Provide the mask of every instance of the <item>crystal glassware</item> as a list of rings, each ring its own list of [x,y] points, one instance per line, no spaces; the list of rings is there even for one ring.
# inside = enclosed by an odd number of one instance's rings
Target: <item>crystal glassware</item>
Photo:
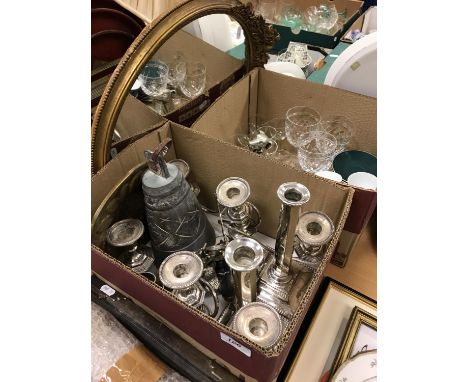
[[[351,139],[354,133],[354,126],[351,120],[346,117],[342,116],[330,116],[325,118],[321,122],[321,126],[323,130],[331,134],[336,138],[337,142],[337,146],[335,154],[336,155],[345,150]]]
[[[307,144],[298,148],[298,158],[300,166],[304,171],[314,173],[320,171],[327,170],[331,167],[337,145],[337,140],[333,135],[324,131],[314,131],[312,135],[311,141]]]
[[[168,69],[168,76],[169,82],[173,87],[177,88],[184,79],[186,74],[186,70],[185,66],[186,58],[183,52],[177,51],[167,63]]]
[[[281,24],[291,28],[292,33],[298,34],[303,26],[304,20],[304,16],[302,11],[296,7],[292,6],[287,6],[282,9],[281,14]]]
[[[257,13],[261,14],[265,19],[267,22],[272,23],[275,21],[276,12],[277,8],[277,1],[275,0],[258,0],[257,11]]]
[[[307,144],[312,140],[312,133],[320,128],[319,121],[320,123],[320,114],[316,111],[309,107],[303,106],[296,106],[289,109],[286,114],[285,130],[286,138],[291,145],[297,148]]]
[[[144,93],[149,96],[153,98],[157,97],[161,95],[166,92],[167,88],[168,78],[168,66],[162,62],[156,61],[149,61],[145,66],[141,72],[139,76],[141,83],[141,88]]]
[[[184,95],[190,98],[194,98],[203,93],[205,89],[206,83],[206,68],[204,64],[197,62],[185,62],[185,78],[181,81],[179,85],[181,90]],[[180,68],[180,65],[177,67]]]

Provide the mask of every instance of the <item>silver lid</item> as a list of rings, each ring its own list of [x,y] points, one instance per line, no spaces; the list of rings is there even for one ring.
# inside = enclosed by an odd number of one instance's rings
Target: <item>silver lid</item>
[[[292,206],[300,206],[308,202],[310,198],[310,193],[306,186],[296,182],[287,182],[289,183],[284,183],[280,185],[277,191],[277,194],[282,203]]]
[[[296,234],[301,242],[307,245],[320,246],[327,244],[332,238],[334,231],[334,225],[330,218],[324,213],[317,211],[309,211],[300,216],[297,227]]]
[[[239,309],[233,319],[233,329],[238,333],[246,337],[252,341],[263,347],[270,347],[278,341],[282,333],[282,324],[280,316],[273,308],[266,304],[258,302],[252,302]]]
[[[175,159],[168,162],[169,163],[174,164],[178,169],[181,173],[184,178],[188,178],[187,177],[190,171],[190,167],[189,167],[188,163],[181,159]]]
[[[260,265],[264,258],[263,249],[257,241],[253,239],[245,237],[240,237],[229,242],[225,249],[224,255],[226,262],[231,269],[238,271],[250,271],[257,268]]]
[[[107,234],[106,238],[108,243],[113,246],[118,247],[123,247],[131,245],[135,243],[142,235],[144,231],[144,225],[140,220],[136,219],[125,219],[115,223],[107,230]]]
[[[245,203],[250,195],[250,189],[249,185],[247,181],[241,178],[237,177],[231,177],[222,181],[217,187],[216,192],[216,196],[218,201],[221,205],[229,208],[236,207],[240,206]]]
[[[202,274],[203,270],[203,263],[200,257],[194,253],[189,251],[179,251],[168,256],[161,264],[159,271],[160,279],[164,286],[171,289],[184,289],[189,287],[198,281]]]

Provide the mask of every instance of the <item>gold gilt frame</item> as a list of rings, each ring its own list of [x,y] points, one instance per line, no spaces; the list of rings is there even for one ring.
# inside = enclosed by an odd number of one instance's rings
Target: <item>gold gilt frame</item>
[[[139,35],[126,52],[111,77],[103,93],[93,118],[91,148],[92,172],[95,173],[105,165],[110,158],[110,152],[113,132],[120,112],[130,89],[145,64],[172,35],[185,25],[203,16],[216,13],[226,14],[236,20],[242,27],[245,37],[245,62],[246,70],[249,71],[256,67],[263,66],[268,60],[268,52],[278,37],[278,33],[260,16],[254,15],[251,3],[245,4],[237,0],[188,0],[178,5],[171,10],[152,21]]]
[[[365,325],[377,331],[377,317],[356,306],[353,309],[346,330],[344,334],[329,375],[331,378],[341,365],[350,358],[353,347],[356,340],[356,337],[362,325]]]

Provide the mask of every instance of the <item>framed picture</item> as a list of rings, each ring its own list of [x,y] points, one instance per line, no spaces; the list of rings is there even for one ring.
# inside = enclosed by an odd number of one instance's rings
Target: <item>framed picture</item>
[[[344,362],[360,353],[377,349],[377,317],[374,315],[357,306],[355,306],[352,312],[347,326],[337,353],[330,372],[330,376],[334,375],[337,370]]]
[[[317,295],[317,307],[307,315],[297,337],[298,343],[293,344],[291,355],[292,359],[290,365],[282,375],[287,382],[314,382],[327,380],[348,325],[349,319],[356,306],[373,316],[377,316],[377,302],[330,278],[325,278],[320,287],[320,291]]]

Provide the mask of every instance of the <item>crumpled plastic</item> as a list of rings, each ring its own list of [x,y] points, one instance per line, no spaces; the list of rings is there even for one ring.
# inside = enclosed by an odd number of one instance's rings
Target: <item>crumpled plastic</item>
[[[116,363],[138,346],[143,347],[140,341],[121,324],[117,320],[114,316],[98,305],[92,302],[91,309],[91,336],[92,382],[99,382],[104,379],[107,382],[113,382],[108,372],[112,367],[114,372],[119,369],[118,373],[125,381],[134,382],[130,376],[134,370],[126,370],[116,367]],[[165,370],[161,377],[156,380],[159,382],[189,382],[188,380],[166,365],[161,361],[157,359],[158,367],[162,365]],[[154,359],[157,358],[153,355]]]

